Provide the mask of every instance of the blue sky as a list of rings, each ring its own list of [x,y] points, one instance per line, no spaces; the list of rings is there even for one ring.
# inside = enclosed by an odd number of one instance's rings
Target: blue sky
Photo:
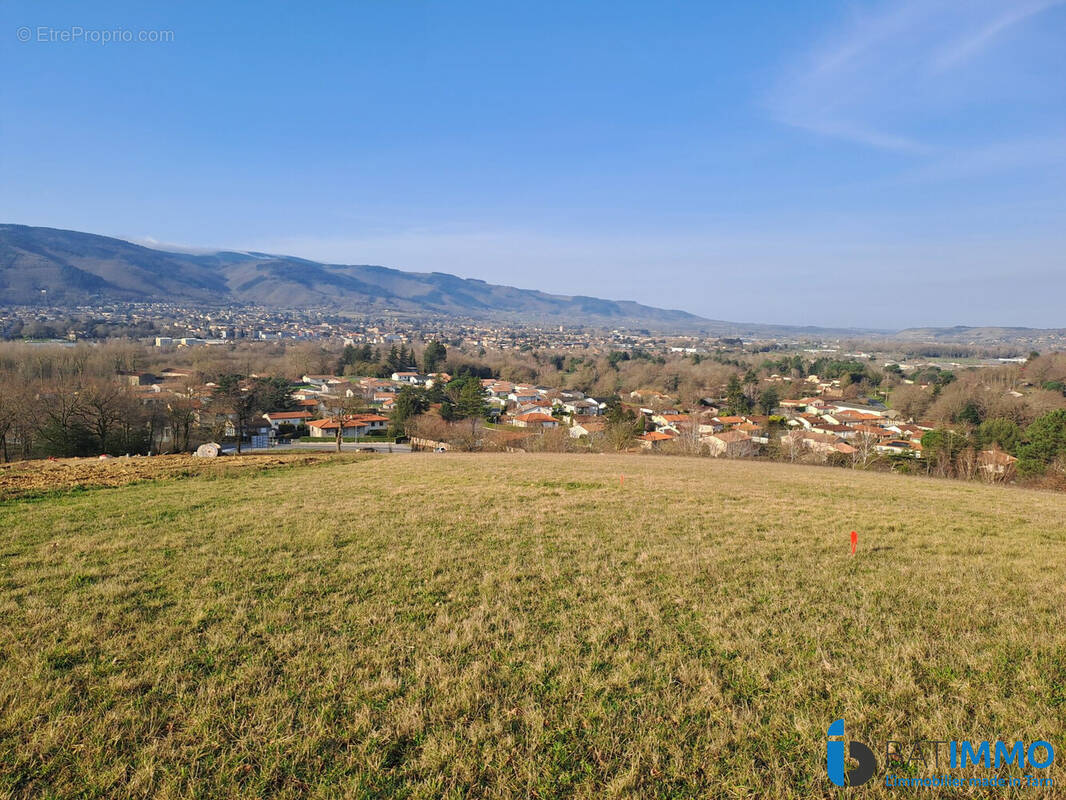
[[[1066,325],[1066,2],[989,0],[820,3],[450,2],[259,3],[239,6],[199,3],[50,3],[0,2],[0,220],[82,230],[171,245],[257,249],[343,263],[374,263],[421,271],[439,271],[548,291],[635,300],[730,320],[886,327],[935,324]],[[86,42],[93,31],[169,31],[170,42]]]

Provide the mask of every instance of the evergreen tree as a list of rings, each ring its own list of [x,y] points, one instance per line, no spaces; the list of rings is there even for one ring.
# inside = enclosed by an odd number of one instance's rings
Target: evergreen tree
[[[777,391],[772,385],[763,391],[759,397],[759,404],[760,408],[765,415],[770,415],[777,406],[780,399]]]
[[[292,386],[288,380],[278,377],[256,379],[254,386],[254,392],[262,408],[274,411],[282,411],[289,410],[293,407]]]
[[[402,364],[399,352],[396,345],[392,345],[385,361],[385,365],[390,372],[399,372],[402,368]]]
[[[423,353],[423,371],[428,374],[438,371],[439,365],[444,362],[447,356],[446,346],[435,340],[428,343]]]
[[[1025,429],[1025,444],[1020,447],[1018,467],[1020,474],[1042,474],[1050,464],[1060,458],[1066,458],[1066,409],[1059,409],[1041,416]]]
[[[982,422],[978,428],[976,435],[979,445],[986,448],[996,445],[1008,453],[1013,454],[1017,451],[1021,438],[1021,432],[1017,424],[1011,420],[1005,419],[992,419]]]
[[[608,424],[615,424],[623,422],[632,422],[635,418],[634,414],[623,407],[618,397],[614,396],[607,399],[604,415]]]
[[[416,416],[425,412],[428,408],[429,404],[423,392],[413,386],[404,386],[397,395],[391,416],[391,424],[394,430],[403,431],[407,421]]]
[[[956,416],[956,421],[968,423],[969,425],[976,426],[981,424],[981,417],[979,407],[972,401],[967,401],[963,408]]]
[[[749,399],[745,392],[738,376],[734,374],[729,380],[726,393],[727,401],[727,409],[730,415],[742,415],[750,411]]]
[[[456,405],[456,411],[461,418],[474,419],[483,419],[487,413],[484,391],[478,379],[471,377],[466,380],[459,393]]]

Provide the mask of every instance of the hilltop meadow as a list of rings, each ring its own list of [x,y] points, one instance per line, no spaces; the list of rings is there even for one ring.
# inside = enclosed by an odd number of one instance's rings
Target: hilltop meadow
[[[446,454],[347,457],[235,470],[181,470],[134,477],[139,482],[10,497],[0,506],[0,797],[643,798],[798,798],[844,796],[825,777],[826,728],[845,717],[848,736],[873,746],[887,739],[1044,739],[1059,744],[1066,729],[1066,495],[1020,488],[752,461],[590,455]],[[1055,789],[1004,789],[999,796],[1052,797]],[[876,781],[861,789],[863,797],[890,796]],[[858,553],[849,555],[850,530],[859,531]]]

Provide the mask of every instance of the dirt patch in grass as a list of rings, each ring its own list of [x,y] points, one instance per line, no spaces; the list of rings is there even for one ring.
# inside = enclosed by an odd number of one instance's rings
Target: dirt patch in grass
[[[0,501],[44,496],[57,493],[96,488],[117,487],[145,481],[176,479],[198,476],[220,477],[283,467],[303,466],[340,459],[345,460],[367,456],[340,455],[329,453],[301,453],[297,454],[266,454],[232,455],[211,459],[199,458],[189,455],[164,455],[149,457],[121,457],[102,460],[98,458],[82,458],[23,461],[0,465]]]

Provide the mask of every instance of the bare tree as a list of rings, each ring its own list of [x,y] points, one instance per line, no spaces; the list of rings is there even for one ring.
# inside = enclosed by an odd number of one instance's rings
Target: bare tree
[[[83,422],[84,400],[80,386],[72,389],[61,384],[56,384],[40,393],[40,405],[42,416],[39,434],[56,454],[67,456],[77,455],[84,444],[84,435],[87,431]]]
[[[853,456],[853,465],[857,467],[861,467],[865,468],[876,451],[876,445],[879,440],[876,436],[869,432],[863,431],[856,438],[852,440],[852,444],[855,448],[855,452]]]
[[[245,380],[239,375],[231,374],[222,376],[218,381],[214,394],[224,413],[228,414],[233,423],[236,435],[236,453],[241,454],[242,442],[248,425],[254,416],[259,402],[257,392],[245,385]]]
[[[790,462],[794,463],[802,458],[805,448],[802,430],[790,430],[785,436],[784,445]]]
[[[167,416],[165,408],[159,403],[154,401],[143,405],[143,412],[146,426],[149,454],[162,452],[163,447],[163,437],[167,424]],[[238,453],[241,443],[238,439]]]
[[[123,391],[118,398],[119,406],[115,435],[118,439],[118,448],[125,452],[139,452],[144,449],[146,436],[147,422],[143,403],[132,393],[128,391]],[[151,447],[151,442],[149,438],[146,446]]]
[[[977,475],[980,468],[980,463],[978,454],[973,447],[967,447],[960,452],[956,459],[955,466],[955,476],[961,478],[968,480],[973,480]]]
[[[693,455],[702,455],[704,451],[700,438],[700,415],[698,411],[694,411],[689,414],[688,420],[681,424],[679,432],[678,443],[683,446],[685,453]]]
[[[342,451],[343,431],[346,423],[348,423],[361,406],[361,399],[354,396],[349,398],[346,393],[331,398],[326,401],[326,412],[331,423],[336,425],[335,441],[337,453]]]
[[[82,391],[79,412],[83,421],[96,437],[100,453],[107,452],[111,433],[121,419],[123,395],[127,393],[126,389],[111,381],[98,380],[87,384]]]
[[[21,459],[28,459],[32,456],[34,442],[43,423],[43,416],[40,403],[40,394],[36,386],[25,386],[20,391],[13,391],[12,398],[14,417],[12,428],[12,432],[19,445]]]
[[[173,451],[178,452],[186,452],[190,449],[191,431],[196,418],[194,402],[188,397],[174,396],[167,405],[167,419],[173,435]]]
[[[18,402],[15,394],[9,386],[0,384],[0,448],[5,463],[9,461],[8,438],[16,422],[18,414]]]
[[[898,409],[905,419],[918,419],[924,416],[933,401],[931,394],[917,386],[903,385],[894,389],[891,394],[891,401],[893,408]]]

